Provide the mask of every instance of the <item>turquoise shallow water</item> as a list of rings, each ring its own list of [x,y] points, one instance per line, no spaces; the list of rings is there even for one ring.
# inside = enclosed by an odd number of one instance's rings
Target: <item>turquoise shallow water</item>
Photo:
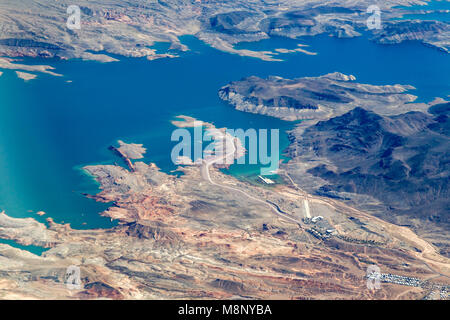
[[[217,90],[228,82],[252,75],[264,77],[275,75],[291,78],[306,76],[317,76],[336,71],[355,75],[360,82],[376,84],[411,84],[418,87],[414,94],[419,95],[421,101],[428,101],[437,96],[450,96],[450,68],[449,55],[414,42],[393,46],[383,46],[372,43],[365,39],[338,39],[321,36],[296,40],[277,38],[240,46],[261,50],[280,48],[295,48],[298,43],[309,44],[308,50],[320,53],[316,56],[309,56],[301,53],[282,55],[284,62],[270,62],[224,53],[211,48],[192,37],[182,39],[192,50],[179,58],[152,61],[119,57],[120,62],[107,64],[81,61],[28,60],[29,63],[51,64],[64,78],[43,75],[27,83],[17,78],[13,72],[5,70],[0,82],[0,209],[15,217],[33,217],[43,222],[47,216],[70,224],[76,228],[107,228],[115,223],[97,214],[109,206],[83,197],[82,192],[96,193],[99,189],[95,182],[80,170],[82,165],[119,162],[106,148],[118,139],[144,144],[148,151],[145,161],[155,162],[162,170],[169,172],[175,168],[170,159],[170,153],[175,143],[169,140],[174,127],[170,123],[174,116],[184,114],[215,123],[217,127],[268,129],[277,128],[284,132],[292,128],[293,124],[275,119],[236,111],[218,98]],[[234,165],[228,172],[246,178],[253,177],[259,167]],[[286,147],[288,142],[285,133],[281,138],[281,148]],[[34,212],[43,210],[48,214],[41,217]]]

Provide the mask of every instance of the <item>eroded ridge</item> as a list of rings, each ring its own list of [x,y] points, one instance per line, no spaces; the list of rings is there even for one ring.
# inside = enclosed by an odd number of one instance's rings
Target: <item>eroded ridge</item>
[[[101,165],[84,167],[100,182],[102,191],[92,198],[115,203],[103,215],[119,220],[119,226],[106,230],[74,230],[70,226],[54,223],[49,217],[47,226],[32,219],[14,219],[4,214],[0,214],[0,235],[22,244],[32,244],[51,248],[40,256],[0,243],[3,271],[0,282],[0,295],[4,298],[153,298],[209,298],[220,299],[241,298],[284,299],[327,298],[421,298],[436,290],[435,286],[411,287],[396,283],[383,282],[380,290],[369,290],[366,285],[366,270],[369,265],[377,264],[383,273],[432,281],[436,286],[445,287],[448,283],[448,261],[435,252],[434,248],[407,229],[395,226],[337,202],[308,195],[295,186],[278,185],[273,187],[250,185],[223,174],[212,165],[209,169],[212,183],[201,174],[202,166],[186,166],[178,168],[185,173],[178,177],[161,172],[155,165],[128,158],[135,170],[116,165]],[[66,268],[72,265],[80,266],[83,286],[77,290],[67,289],[64,280]],[[129,148],[137,148],[143,153],[141,145],[122,145],[122,156],[135,153]],[[273,203],[296,222],[276,214],[266,203]],[[308,201],[311,218],[306,215],[304,201]],[[17,264],[21,264],[21,271],[17,271]],[[237,190],[224,189],[225,185]]]

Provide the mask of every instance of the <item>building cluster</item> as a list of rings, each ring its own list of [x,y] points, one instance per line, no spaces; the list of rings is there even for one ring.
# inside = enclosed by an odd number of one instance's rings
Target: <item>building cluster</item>
[[[321,240],[325,240],[337,234],[336,230],[332,228],[328,221],[321,216],[316,216],[312,218],[303,218],[303,222],[308,225],[315,225],[310,228],[306,230],[315,237]]]
[[[424,281],[417,278],[397,275],[385,273],[381,273],[379,279],[382,282],[391,283],[408,286],[424,288],[425,289],[432,289],[431,293],[424,298],[427,299],[433,299],[436,295],[438,291],[440,299],[448,299],[449,297],[448,292],[449,286],[440,284],[432,283],[428,281]],[[367,277],[370,278],[370,276]]]
[[[275,184],[276,183],[272,180],[268,178],[264,177],[260,175],[257,177],[266,184],[271,185],[271,184]]]

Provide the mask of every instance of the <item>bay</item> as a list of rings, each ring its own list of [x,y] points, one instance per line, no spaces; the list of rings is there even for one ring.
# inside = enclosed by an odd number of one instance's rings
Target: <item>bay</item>
[[[450,95],[450,67],[448,55],[415,42],[409,42],[393,46],[383,46],[368,41],[366,37],[351,39],[336,39],[326,35],[316,37],[305,37],[297,40],[277,38],[237,46],[257,50],[273,50],[277,48],[296,48],[299,43],[310,45],[305,49],[319,53],[313,56],[300,53],[278,55],[284,61],[272,62],[225,53],[211,48],[193,37],[183,37],[182,41],[192,49],[188,53],[180,53],[180,58],[149,61],[145,59],[117,57],[121,61],[107,64],[77,60],[65,61],[34,59],[24,59],[29,64],[49,64],[55,67],[57,72],[63,74],[63,78],[40,74],[37,79],[27,82],[17,78],[13,71],[5,70],[0,80],[0,209],[15,217],[32,217],[43,222],[49,216],[57,222],[70,223],[73,228],[109,228],[117,223],[98,215],[111,204],[102,204],[83,197],[82,192],[98,193],[98,185],[80,169],[85,165],[120,162],[106,148],[120,139],[127,142],[142,143],[148,149],[144,162],[154,162],[168,174],[177,167],[170,160],[170,153],[176,142],[171,142],[170,137],[175,127],[169,123],[177,115],[182,114],[192,116],[220,127],[250,129],[278,129],[282,132],[280,150],[288,146],[287,131],[294,127],[294,123],[237,111],[219,99],[216,91],[229,82],[253,75],[264,77],[274,75],[290,78],[321,75],[336,71],[355,75],[359,82],[375,84],[410,84],[418,88],[412,93],[419,96],[419,101],[428,102],[437,96],[444,97]],[[240,178],[254,180],[260,166],[234,165],[226,172]],[[36,211],[46,211],[46,216],[37,216]]]

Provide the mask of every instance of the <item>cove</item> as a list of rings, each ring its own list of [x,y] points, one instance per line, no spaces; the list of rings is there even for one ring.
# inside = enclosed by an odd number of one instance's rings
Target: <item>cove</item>
[[[301,38],[297,40],[277,38],[237,46],[259,50],[282,48],[296,48],[298,43],[310,45],[305,49],[319,53],[314,56],[299,53],[278,55],[282,62],[269,62],[222,52],[210,47],[193,37],[183,37],[182,42],[192,50],[181,54],[179,58],[150,61],[145,59],[117,57],[120,61],[106,64],[76,60],[66,61],[35,59],[25,59],[28,64],[51,64],[57,73],[64,74],[63,78],[39,74],[37,79],[27,82],[17,78],[12,71],[6,69],[0,79],[0,208],[13,217],[32,217],[42,222],[49,216],[57,222],[70,223],[73,228],[109,228],[117,223],[98,215],[111,204],[102,204],[83,197],[82,192],[96,194],[99,190],[95,181],[81,170],[84,165],[121,162],[108,151],[108,146],[120,139],[127,142],[142,143],[147,149],[145,162],[154,162],[165,172],[169,173],[177,167],[170,160],[171,151],[176,142],[170,142],[171,133],[175,128],[170,122],[176,115],[183,114],[213,123],[218,127],[249,129],[280,129],[282,151],[289,144],[286,132],[293,128],[294,123],[238,111],[221,101],[217,94],[218,89],[229,82],[253,75],[264,77],[274,75],[290,78],[321,75],[336,71],[355,75],[359,82],[375,84],[410,84],[418,88],[411,93],[419,96],[419,101],[429,101],[438,96],[445,97],[450,94],[450,66],[447,54],[414,42],[391,46],[377,45],[364,37],[352,39],[338,39],[327,36]],[[240,178],[253,180],[259,166],[234,165],[226,172]],[[43,217],[36,215],[37,211],[47,212]]]

